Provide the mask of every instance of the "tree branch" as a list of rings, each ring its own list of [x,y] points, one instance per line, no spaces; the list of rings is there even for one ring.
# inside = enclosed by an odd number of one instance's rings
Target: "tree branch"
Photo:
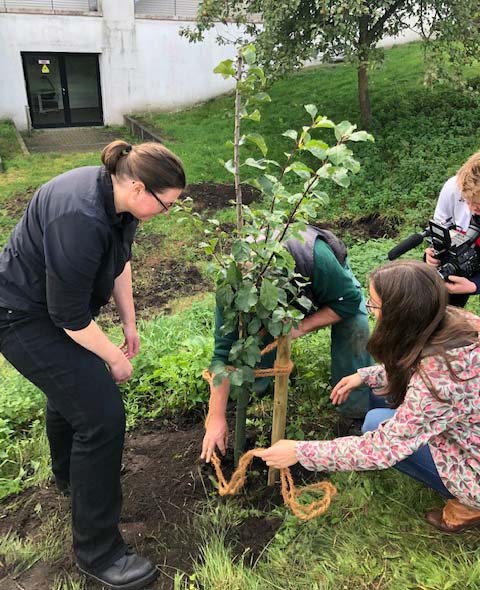
[[[399,0],[391,5],[389,9],[387,9],[383,15],[375,24],[369,31],[369,35],[368,35],[370,42],[375,41],[378,35],[380,35],[387,20],[400,8],[407,3],[407,0]]]

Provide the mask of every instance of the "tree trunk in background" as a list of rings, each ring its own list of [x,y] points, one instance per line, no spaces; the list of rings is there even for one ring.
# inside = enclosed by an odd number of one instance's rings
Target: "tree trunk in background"
[[[358,77],[358,95],[363,127],[366,129],[370,129],[372,121],[372,115],[368,83],[368,62],[360,62],[357,69]]]
[[[372,119],[372,114],[369,94],[368,77],[369,53],[372,47],[373,41],[370,28],[370,16],[366,14],[359,18],[358,24],[359,30],[359,35],[357,48],[358,68],[357,66],[358,84],[358,96],[363,128],[368,129],[371,127]]]

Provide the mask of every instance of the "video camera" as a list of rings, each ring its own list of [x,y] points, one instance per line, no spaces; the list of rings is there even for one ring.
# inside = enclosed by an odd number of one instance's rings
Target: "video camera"
[[[429,227],[422,232],[410,236],[388,252],[388,260],[394,260],[419,245],[426,237],[430,241],[436,257],[440,262],[438,270],[443,279],[447,280],[450,275],[470,277],[480,272],[480,216],[473,215],[469,226],[466,232],[462,232],[453,224],[443,225],[433,220],[429,220]]]

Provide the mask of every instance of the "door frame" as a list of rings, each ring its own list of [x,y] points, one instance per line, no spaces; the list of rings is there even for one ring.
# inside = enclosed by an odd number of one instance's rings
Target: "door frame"
[[[86,126],[104,126],[103,102],[102,97],[99,60],[99,54],[94,52],[87,53],[83,52],[56,52],[48,51],[44,52],[38,51],[21,52],[22,65],[27,95],[28,104],[30,111],[30,118],[32,121],[32,127],[36,129],[49,128],[81,127]],[[32,115],[32,98],[27,74],[26,61],[26,56],[44,56],[48,59],[49,56],[54,56],[58,58],[60,79],[64,109],[64,123],[48,124],[40,124],[34,125]],[[85,122],[72,124],[68,86],[68,81],[66,72],[65,59],[66,55],[73,55],[77,56],[81,55],[96,56],[95,64],[97,89],[99,106],[101,122]]]

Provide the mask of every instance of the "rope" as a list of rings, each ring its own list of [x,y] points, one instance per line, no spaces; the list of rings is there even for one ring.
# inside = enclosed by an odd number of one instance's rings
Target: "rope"
[[[281,487],[281,491],[284,502],[295,516],[301,520],[306,521],[310,520],[325,513],[329,508],[332,498],[336,495],[337,491],[334,485],[327,481],[317,482],[298,489],[295,487],[291,473],[288,468],[280,469]],[[258,447],[257,449],[248,451],[239,459],[238,467],[233,474],[229,482],[225,479],[218,456],[214,453],[211,460],[215,470],[219,484],[218,489],[220,496],[230,495],[234,495],[238,494],[245,484],[247,470],[254,457],[253,453],[257,450],[264,450]],[[314,500],[309,505],[300,504],[299,499],[304,493],[321,490],[325,493],[321,500]]]
[[[255,369],[254,371],[255,377],[267,377],[279,375],[289,375],[292,371],[294,367],[294,364],[290,359],[287,365],[277,365],[272,368]],[[277,347],[277,340],[275,340],[267,345],[261,352],[262,356],[267,354]],[[202,376],[212,387],[213,381],[213,376],[207,368],[202,372]],[[227,371],[233,372],[234,368],[232,367],[227,367]]]

